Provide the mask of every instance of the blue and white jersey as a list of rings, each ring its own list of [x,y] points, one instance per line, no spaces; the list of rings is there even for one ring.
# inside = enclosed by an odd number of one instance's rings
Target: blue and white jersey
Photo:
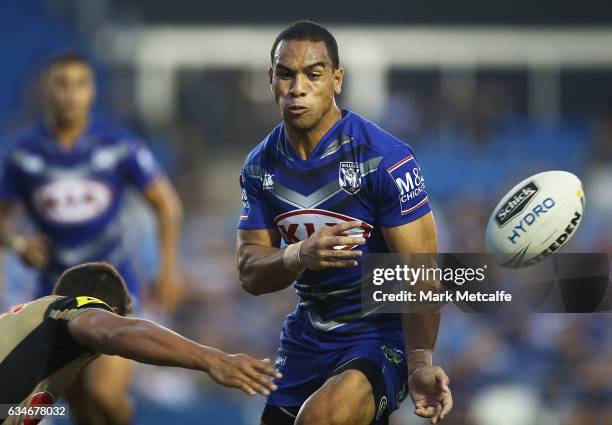
[[[41,123],[10,143],[4,155],[0,172],[0,199],[6,201],[22,201],[37,230],[48,236],[51,242],[51,263],[46,274],[50,277],[68,267],[88,261],[108,261],[119,267],[126,261],[127,255],[121,244],[122,232],[119,225],[119,215],[124,188],[131,184],[143,190],[150,185],[162,172],[144,143],[125,130],[99,120],[93,120],[87,129],[68,152],[63,150],[53,134]]]
[[[240,176],[243,206],[238,227],[245,230],[277,228],[287,244],[305,240],[320,227],[355,220],[363,221],[361,232],[368,242],[359,247],[366,256],[368,252],[384,253],[388,251],[380,228],[399,226],[415,220],[431,211],[425,188],[425,179],[410,147],[373,123],[354,113],[343,109],[343,117],[329,130],[306,160],[300,159],[286,139],[284,124],[277,126],[248,156]],[[332,333],[342,332],[361,333],[377,332],[385,329],[401,331],[400,315],[369,313],[361,312],[361,266],[347,268],[313,271],[307,270],[299,275],[294,285],[300,300],[292,317],[321,331]]]

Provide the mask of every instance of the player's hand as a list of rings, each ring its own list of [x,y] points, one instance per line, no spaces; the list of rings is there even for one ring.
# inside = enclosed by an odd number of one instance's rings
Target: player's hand
[[[183,290],[183,276],[181,270],[176,266],[170,266],[166,267],[162,267],[160,271],[158,279],[155,285],[153,295],[154,301],[157,307],[167,314],[172,314],[176,309],[182,298]]]
[[[21,259],[26,265],[40,269],[46,268],[49,262],[48,238],[43,235],[39,234],[32,234],[34,235],[24,236],[22,240],[24,242],[19,244],[23,246],[15,247]]]
[[[220,384],[229,387],[237,388],[250,395],[254,395],[258,393],[264,395],[268,395],[277,388],[272,379],[282,378],[282,374],[278,372],[272,367],[270,359],[257,360],[245,354],[237,354],[231,355],[222,352],[219,356],[215,357],[210,366],[208,372],[215,381]]]
[[[300,264],[307,269],[314,270],[319,270],[328,268],[353,267],[358,265],[356,259],[362,256],[361,250],[341,249],[336,249],[333,247],[342,246],[360,245],[366,242],[365,238],[345,235],[350,230],[359,228],[363,225],[361,221],[353,221],[330,226],[325,226],[314,233],[306,240],[302,244],[300,248]]]
[[[409,392],[415,407],[414,413],[419,416],[425,418],[430,418],[432,424],[436,424],[443,420],[452,408],[453,405],[452,396],[449,386],[449,379],[441,367],[437,366],[421,366],[412,372],[408,380]]]

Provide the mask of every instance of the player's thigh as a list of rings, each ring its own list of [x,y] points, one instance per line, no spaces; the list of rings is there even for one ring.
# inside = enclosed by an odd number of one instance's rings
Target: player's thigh
[[[133,361],[117,356],[112,356],[102,355],[87,366],[85,373],[86,375],[85,384],[88,390],[96,397],[113,398],[126,396],[129,390],[132,378],[133,366]]]
[[[308,398],[300,410],[295,422],[296,425],[368,425],[372,423],[375,415],[375,403],[372,385],[364,373],[355,369],[348,369],[326,380],[324,385]]]

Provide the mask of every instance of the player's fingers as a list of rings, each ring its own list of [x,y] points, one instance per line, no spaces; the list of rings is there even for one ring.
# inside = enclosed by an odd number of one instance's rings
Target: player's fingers
[[[419,400],[415,402],[415,407],[417,408],[421,407],[425,407],[426,405],[426,401],[424,400]]]
[[[436,412],[436,410],[440,404],[437,400],[428,399],[424,399],[415,403],[416,410],[415,412],[416,414],[425,418],[432,418]]]
[[[259,373],[253,365],[259,361],[254,359],[247,355],[244,355],[244,362],[240,365],[239,370],[243,377],[263,386],[268,387],[273,384],[269,376]]]
[[[277,386],[276,385],[271,379],[271,378],[266,375],[263,375],[254,373],[254,374],[247,375],[252,379],[252,380],[262,388],[268,391],[268,392],[277,390]]]
[[[338,246],[356,245],[360,245],[366,243],[366,239],[360,236],[331,236],[324,239],[322,244],[324,247],[331,248]]]
[[[282,378],[282,373],[278,372],[271,364],[271,359],[267,358],[260,361],[254,359],[251,366],[256,370],[272,377],[278,379]]]
[[[362,251],[356,250],[321,250],[319,253],[321,258],[325,259],[334,260],[339,260],[354,259],[362,257]]]
[[[230,385],[232,386],[239,389],[248,394],[252,396],[257,394],[257,392],[252,388],[245,383],[241,381],[236,380]]]
[[[246,377],[250,379],[254,382],[270,390],[276,390],[276,386],[268,375],[258,373],[256,370],[251,367],[246,367],[243,371]]]
[[[340,268],[353,267],[358,266],[358,262],[353,260],[337,261],[333,261],[323,260],[325,261],[320,261],[318,265],[322,268]]]
[[[270,394],[270,392],[265,386],[260,384],[254,380],[245,375],[243,375],[243,376],[239,378],[244,384],[253,390],[258,393],[266,396]]]
[[[445,418],[448,413],[449,413],[453,406],[453,401],[452,396],[449,392],[445,397],[443,397],[441,401],[442,405],[442,409],[439,416],[441,420]]]
[[[420,407],[416,408],[414,413],[418,416],[425,418],[430,418],[432,417],[435,410],[433,406],[422,406],[424,407]]]
[[[348,222],[342,223],[326,228],[327,232],[327,234],[334,235],[339,235],[349,230],[363,226],[361,221],[350,221],[352,222]]]
[[[437,424],[439,421],[439,416],[442,410],[442,406],[441,404],[437,404],[432,415],[432,422],[433,424]]]

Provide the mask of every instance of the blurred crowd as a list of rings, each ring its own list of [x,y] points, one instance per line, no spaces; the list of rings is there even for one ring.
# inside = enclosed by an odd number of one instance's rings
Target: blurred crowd
[[[395,72],[390,80],[388,106],[378,123],[411,145],[423,169],[437,221],[442,252],[483,252],[485,225],[497,200],[517,182],[536,172],[559,168],[574,172],[584,181],[587,204],[585,222],[566,250],[570,252],[609,252],[612,245],[612,104],[595,100],[586,108],[569,106],[554,120],[533,120],[526,107],[527,87],[520,72],[509,76],[476,76],[476,83],[456,79],[442,86],[436,70],[413,73]],[[238,174],[244,157],[280,119],[272,101],[250,94],[245,81],[253,76],[238,69],[180,73],[179,99],[172,124],[163,128],[143,124],[134,104],[134,69],[109,66],[102,68],[98,112],[117,120],[144,137],[177,186],[186,210],[180,259],[187,284],[187,295],[175,315],[166,318],[145,304],[142,314],[157,319],[195,340],[233,352],[248,352],[261,357],[274,357],[284,316],[292,311],[297,301],[293,290],[254,298],[241,290],[235,268],[235,227],[240,205]],[[448,371],[456,407],[447,420],[448,425],[608,425],[612,423],[612,320],[610,314],[501,315],[468,314],[449,306],[444,312],[435,359]],[[206,418],[206,423],[256,424],[264,399],[252,399],[218,387],[202,374],[139,365],[133,395],[138,399],[140,424],[179,423]],[[132,194],[123,218],[134,252],[138,252],[138,268],[143,281],[152,283],[157,257],[153,218],[136,194]],[[35,119],[38,113],[35,68],[19,87],[19,102],[7,105],[8,93],[1,97],[3,139]],[[32,293],[33,275],[9,252],[4,257],[4,293],[0,299],[5,306],[27,299]],[[392,419],[392,425],[425,423],[413,415],[410,401]],[[265,70],[261,70],[261,87],[266,90]],[[29,61],[34,67],[43,62]]]

